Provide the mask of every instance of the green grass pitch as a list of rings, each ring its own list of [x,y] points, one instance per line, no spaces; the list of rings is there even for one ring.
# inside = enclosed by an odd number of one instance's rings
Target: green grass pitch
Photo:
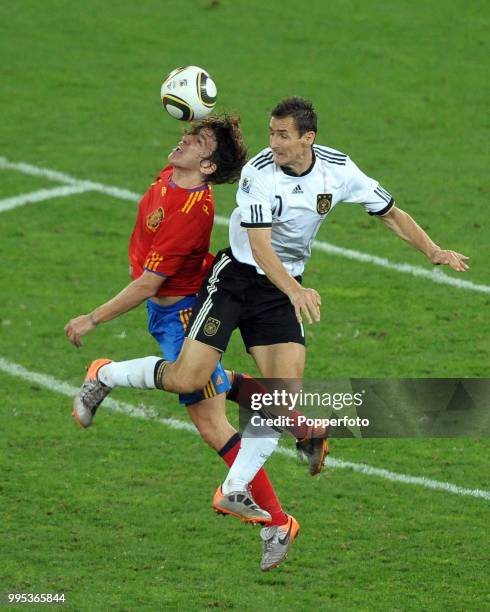
[[[318,142],[347,152],[369,174],[377,178],[440,245],[471,255],[471,270],[463,279],[489,286],[488,219],[488,30],[490,10],[486,1],[312,0],[299,5],[291,0],[226,0],[83,2],[21,0],[0,5],[1,92],[0,157],[141,193],[163,165],[182,128],[159,107],[159,82],[175,66],[197,63],[210,71],[219,86],[218,110],[238,110],[251,154],[267,145],[268,111],[285,95],[311,97],[320,115]],[[488,586],[488,501],[332,467],[314,481],[290,458],[274,454],[267,467],[285,507],[301,522],[302,530],[283,566],[265,575],[258,570],[261,551],[258,530],[212,514],[210,505],[214,489],[225,474],[225,466],[195,435],[159,423],[101,410],[95,427],[86,432],[75,428],[69,415],[69,397],[0,370],[0,592],[66,592],[68,609],[81,610],[415,610],[483,610],[490,606]],[[135,215],[135,203],[92,192],[36,202],[0,213],[1,298],[0,303],[0,359],[77,387],[88,361],[103,354],[118,359],[154,354],[158,349],[147,333],[144,307],[98,329],[77,352],[63,337],[65,321],[106,300],[127,283],[127,243]],[[323,298],[322,324],[308,329],[307,377],[488,377],[489,293],[436,284],[423,278],[314,251],[304,281],[319,290]],[[489,440],[452,439],[446,440],[333,440],[332,457],[474,489],[489,489]],[[423,258],[354,206],[338,206],[317,237],[341,247],[431,269]],[[42,177],[0,168],[0,200],[60,185]],[[127,403],[152,405],[161,416],[188,420],[172,397],[120,390],[113,397]],[[238,338],[233,339],[224,363],[256,373]],[[234,186],[216,188],[217,212],[226,217],[234,207]],[[214,250],[227,244],[227,229],[217,225],[213,237]]]

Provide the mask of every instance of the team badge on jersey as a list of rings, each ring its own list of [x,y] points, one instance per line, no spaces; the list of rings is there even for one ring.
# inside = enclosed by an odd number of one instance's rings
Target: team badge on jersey
[[[244,177],[242,180],[241,184],[241,188],[244,192],[249,193],[251,189],[252,183],[252,179],[248,178],[249,177]]]
[[[220,321],[212,317],[208,317],[204,326],[203,330],[205,335],[208,336],[214,336],[217,332],[219,328],[220,324]]]
[[[331,207],[332,203],[332,194],[317,194],[317,210],[318,214],[323,215],[328,213]]]
[[[160,207],[147,216],[146,223],[148,229],[153,232],[157,230],[161,223],[164,217],[164,211],[162,207]]]

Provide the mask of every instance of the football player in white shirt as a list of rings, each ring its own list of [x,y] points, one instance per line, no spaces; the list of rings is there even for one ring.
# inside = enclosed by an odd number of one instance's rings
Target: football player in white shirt
[[[270,121],[270,146],[251,159],[243,168],[237,195],[237,206],[230,219],[230,247],[218,253],[214,265],[200,291],[188,330],[188,337],[177,361],[169,362],[156,357],[140,367],[140,360],[109,364],[121,373],[116,378],[122,382],[130,370],[133,386],[152,386],[175,393],[190,393],[205,386],[227,346],[233,329],[239,328],[247,351],[251,354],[264,378],[302,380],[305,361],[303,319],[310,323],[320,321],[321,300],[317,290],[301,286],[301,276],[319,228],[337,204],[344,202],[361,204],[369,214],[377,216],[386,227],[420,251],[434,264],[447,265],[459,273],[468,271],[468,256],[439,247],[409,215],[396,206],[392,196],[375,180],[365,175],[347,155],[333,149],[316,144],[317,116],[311,103],[298,97],[284,99],[272,110]],[[214,505],[240,514],[240,500],[250,500],[245,494],[248,484],[275,448],[280,434],[272,427],[263,427],[259,436],[245,430],[239,453],[224,482],[215,495]],[[264,544],[263,565],[273,567],[282,561],[299,529],[297,522],[291,517],[285,526],[264,528],[261,534]]]

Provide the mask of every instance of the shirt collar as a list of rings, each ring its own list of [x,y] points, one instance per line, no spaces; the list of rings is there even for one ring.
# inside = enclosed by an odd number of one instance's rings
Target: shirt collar
[[[280,166],[281,171],[285,174],[289,176],[298,177],[302,177],[310,173],[312,170],[314,166],[316,161],[316,157],[314,152],[312,148],[312,162],[311,164],[303,173],[299,174],[294,173],[289,167],[285,166]]]
[[[208,185],[206,184],[190,189],[188,189],[181,187],[175,183],[174,183],[171,175],[168,182],[168,186],[173,189],[178,188],[183,189],[186,191],[191,193],[196,192],[203,191],[207,189],[208,189]]]

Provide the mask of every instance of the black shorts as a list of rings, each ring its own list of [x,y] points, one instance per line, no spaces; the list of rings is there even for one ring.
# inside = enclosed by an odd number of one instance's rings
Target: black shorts
[[[234,329],[239,328],[247,351],[254,346],[261,346],[287,342],[305,344],[303,326],[297,321],[294,309],[288,297],[268,280],[265,275],[258,274],[254,266],[237,262],[229,248],[218,253],[211,269],[199,292],[187,330],[187,337],[198,340],[224,353]],[[301,276],[296,278],[301,283]]]

